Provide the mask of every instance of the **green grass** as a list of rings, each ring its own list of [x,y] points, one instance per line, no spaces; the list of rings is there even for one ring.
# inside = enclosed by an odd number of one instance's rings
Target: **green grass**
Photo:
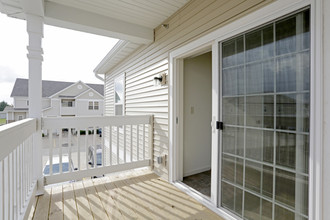
[[[6,119],[0,119],[0,126],[2,124],[6,124]]]

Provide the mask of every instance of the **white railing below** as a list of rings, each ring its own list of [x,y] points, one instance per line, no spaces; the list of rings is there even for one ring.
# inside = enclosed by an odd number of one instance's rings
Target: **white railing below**
[[[115,172],[147,166],[152,166],[153,125],[153,116],[148,115],[146,116],[115,116],[93,117],[76,117],[42,118],[43,142],[43,158],[45,185],[67,181],[78,180],[87,177],[101,176],[105,174]]]
[[[33,199],[36,191],[37,181],[34,173],[35,160],[33,135],[37,130],[37,124],[36,119],[27,119],[1,126],[0,129],[0,219],[23,219],[31,204],[31,197]]]

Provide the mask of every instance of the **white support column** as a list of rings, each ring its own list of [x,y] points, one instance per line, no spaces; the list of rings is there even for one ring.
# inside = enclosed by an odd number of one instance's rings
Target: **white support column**
[[[34,144],[33,153],[36,159],[33,163],[33,175],[35,180],[38,180],[37,187],[37,195],[43,194],[44,184],[43,185],[42,162],[42,149],[41,128],[42,100],[42,70],[43,52],[42,48],[43,28],[43,17],[38,16],[30,14],[26,14],[27,28],[29,39],[28,51],[29,69],[29,117],[33,118],[37,118],[37,132],[34,134],[33,139]]]

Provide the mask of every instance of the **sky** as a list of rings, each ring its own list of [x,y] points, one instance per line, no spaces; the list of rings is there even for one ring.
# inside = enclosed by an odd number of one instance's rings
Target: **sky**
[[[86,83],[97,83],[102,84],[104,83],[94,76],[93,70],[97,66],[110,50],[117,42],[116,39],[56,27],[44,25],[44,36],[42,45],[44,53],[43,57],[42,76],[42,80],[50,80],[76,82],[80,80]],[[4,100],[9,104],[13,104],[13,100],[10,96],[16,78],[28,78],[28,64],[27,53],[28,35],[26,31],[26,21],[10,18],[5,15],[0,13],[0,102]]]

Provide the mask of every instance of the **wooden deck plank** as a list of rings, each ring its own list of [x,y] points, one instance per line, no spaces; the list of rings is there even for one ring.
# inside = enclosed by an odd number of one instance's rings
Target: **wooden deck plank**
[[[190,213],[195,209],[190,204],[186,206],[182,205],[181,201],[182,202],[186,202],[185,194],[180,194],[178,193],[176,197],[172,196],[172,197],[163,189],[159,189],[154,186],[151,182],[152,177],[153,178],[157,178],[153,175],[149,175],[149,176],[150,177],[146,178],[137,177],[139,182],[139,187],[142,189],[147,193],[159,203],[161,202],[164,212],[173,216],[174,219],[185,219],[191,217]],[[175,195],[178,192],[174,192]]]
[[[55,220],[59,220],[63,219],[63,205],[62,190],[62,186],[63,185],[59,186],[52,187],[51,201],[50,205],[49,218],[50,220],[54,219]]]
[[[33,218],[33,219],[40,220],[44,219],[48,219],[50,204],[51,190],[53,189],[49,188],[46,188],[44,193],[43,195],[38,197],[38,199],[35,212]]]
[[[117,187],[120,186],[122,192],[126,197],[132,204],[131,208],[132,208],[137,215],[139,219],[148,219],[152,220],[153,219],[157,219],[156,215],[150,210],[149,211],[148,207],[143,199],[132,187],[135,184],[131,179],[135,177],[131,177],[131,178],[119,181],[118,181],[114,183]]]
[[[38,199],[38,195],[34,200],[33,205],[32,203],[31,209],[28,216],[27,217],[28,220],[32,220],[35,212],[36,211],[36,207]]]
[[[63,207],[64,219],[67,220],[78,220],[78,216],[77,209],[74,192],[73,188],[72,183],[68,183],[70,184],[64,184],[63,187]]]
[[[135,195],[135,199],[138,203],[140,205],[147,209],[150,214],[151,217],[152,215],[152,219],[178,219],[178,216],[176,216],[171,213],[164,211],[165,204],[153,195],[149,191],[140,186],[141,182],[135,177],[127,180],[125,180],[129,185],[128,189],[131,193]]]
[[[106,212],[110,219],[122,219],[124,218],[118,207],[118,206],[114,200],[111,196],[104,184],[104,178],[97,178],[93,180],[94,185],[99,196],[101,201],[102,202]]]
[[[51,188],[46,188],[45,194],[39,197],[33,219],[47,219],[49,214],[49,219],[86,219],[98,219],[103,220],[112,219],[116,220],[129,219],[213,219],[222,219],[222,218],[171,184],[162,179],[151,171],[145,170],[134,172],[124,172],[117,175],[89,180],[80,181]]]
[[[91,208],[92,214],[95,220],[104,220],[109,219],[109,218],[98,195],[93,183],[92,180],[84,180],[83,182],[89,203]]]
[[[165,201],[169,204],[171,204],[171,207],[166,206],[165,208],[168,212],[172,212],[178,215],[182,215],[181,218],[190,218],[195,217],[199,219],[222,219],[217,215],[191,197],[186,194],[171,184],[163,180],[153,173],[148,175],[142,175],[138,177],[148,190],[158,195],[159,200],[163,199]]]
[[[104,184],[104,185],[113,199],[117,205],[124,219],[137,219],[138,217],[135,212],[132,208],[132,204],[125,198],[127,196],[123,195],[123,194],[122,190],[116,185],[111,182],[106,181]]]
[[[77,210],[78,215],[80,220],[88,220],[93,219],[93,215],[92,215],[90,207],[85,190],[83,185],[81,181],[73,183],[73,186],[75,195]]]

